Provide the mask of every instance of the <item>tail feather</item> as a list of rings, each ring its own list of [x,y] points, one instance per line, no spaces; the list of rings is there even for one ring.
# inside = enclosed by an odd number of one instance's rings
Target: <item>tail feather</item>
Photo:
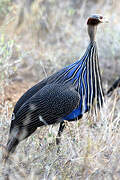
[[[15,151],[17,144],[18,146],[19,140],[18,142],[17,138],[13,137],[10,139],[9,139],[5,149],[4,149],[2,157],[2,158],[4,165],[9,157],[10,153],[13,153]]]
[[[8,140],[7,147],[6,146],[7,151],[12,153],[16,150],[15,149],[19,142],[17,138],[16,137],[12,137],[10,138],[12,139]]]

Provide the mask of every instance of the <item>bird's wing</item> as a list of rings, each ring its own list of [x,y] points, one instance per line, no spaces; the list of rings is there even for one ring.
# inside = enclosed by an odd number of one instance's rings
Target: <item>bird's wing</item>
[[[38,83],[26,91],[17,102],[14,108],[13,115],[14,116],[22,105],[30,98],[34,95],[46,85],[49,84],[53,83],[60,75],[60,73],[61,75],[63,71],[62,70],[55,73],[47,78]]]
[[[44,87],[33,96],[26,102],[24,104],[18,111],[16,115],[14,122],[13,120],[13,124],[15,123],[16,125],[25,126],[38,126],[56,123],[58,120],[64,118],[64,117],[72,112],[78,106],[80,98],[78,93],[75,89],[61,85],[57,84],[50,84],[52,85],[47,85]]]
[[[20,107],[30,98],[42,88],[46,85],[47,82],[46,79],[38,83],[25,92],[17,102],[14,108],[14,109],[13,113],[16,114]]]

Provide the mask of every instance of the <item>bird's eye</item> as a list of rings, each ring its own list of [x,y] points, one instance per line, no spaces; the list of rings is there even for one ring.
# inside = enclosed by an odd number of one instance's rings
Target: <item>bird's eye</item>
[[[101,17],[100,15],[100,19],[103,19],[102,15]]]

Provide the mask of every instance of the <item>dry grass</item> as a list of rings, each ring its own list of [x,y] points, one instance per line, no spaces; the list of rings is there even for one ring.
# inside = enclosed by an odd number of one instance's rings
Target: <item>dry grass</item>
[[[6,168],[0,167],[0,172],[9,173],[9,178],[12,179],[51,179],[82,179],[80,180],[87,179],[93,180],[96,179],[120,179],[120,154],[119,156],[120,149],[120,143],[119,138],[120,130],[119,123],[120,115],[118,105],[118,99],[119,95],[116,91],[111,98],[107,99],[104,107],[98,117],[96,118],[95,114],[87,114],[80,120],[75,122],[69,123],[66,122],[66,128],[63,134],[60,146],[58,148],[55,144],[55,138],[57,133],[58,127],[57,125],[52,127],[53,126],[38,128],[35,134],[30,137],[26,140],[20,143],[17,149],[15,154],[11,155]],[[0,143],[5,144],[7,140],[6,138],[8,133],[9,121],[8,119],[9,115],[8,110],[13,105],[6,103],[4,106],[2,115],[0,117],[0,122],[1,126],[0,129],[1,132]],[[1,148],[0,150],[1,154],[2,154]]]
[[[71,0],[65,1],[48,0],[44,1],[36,0],[36,4],[33,5],[33,10],[31,15],[25,17],[24,22],[19,29],[15,29],[20,9],[18,5],[13,5],[9,14],[8,13],[1,26],[0,35],[0,92],[1,96],[0,101],[0,144],[5,145],[7,141],[11,115],[14,104],[24,91],[30,86],[29,82],[32,84],[68,64],[72,62],[84,53],[88,43],[88,38],[86,34],[86,18],[90,14],[96,13],[101,13],[110,20],[110,23],[102,26],[98,28],[97,39],[103,82],[104,80],[104,87],[108,87],[108,81],[111,82],[115,77],[119,75],[120,64],[119,60],[120,52],[120,40],[119,33],[120,29],[119,18],[120,14],[119,9],[119,1],[102,0],[100,1],[87,1],[76,0],[75,2]],[[83,180],[120,180],[120,143],[119,139],[120,129],[119,125],[120,115],[119,109],[120,105],[120,95],[118,90],[110,98],[106,98],[106,101],[104,107],[98,117],[93,114],[86,114],[81,120],[67,124],[67,126],[62,136],[62,140],[58,150],[55,144],[55,139],[58,129],[58,125],[46,127],[38,128],[35,134],[30,137],[26,140],[20,143],[14,154],[10,158],[6,167],[0,166],[0,180],[4,179],[3,174],[9,174],[9,179],[24,179],[37,180],[41,179],[56,180],[78,179]],[[22,87],[20,92],[17,88],[18,79],[21,82],[25,81],[26,85]],[[2,162],[2,148],[0,145],[0,165]],[[6,91],[6,85],[10,91],[7,90],[11,99],[7,98]],[[16,88],[17,94],[15,97],[15,89]],[[12,81],[13,85],[8,84]],[[41,8],[39,11],[39,3]],[[12,91],[13,86],[14,90]]]

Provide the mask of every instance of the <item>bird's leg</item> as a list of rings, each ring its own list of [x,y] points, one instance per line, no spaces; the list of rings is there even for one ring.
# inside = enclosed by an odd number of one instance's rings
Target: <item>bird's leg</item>
[[[63,131],[65,127],[65,122],[63,120],[60,124],[60,125],[56,139],[56,144],[58,145],[60,142],[61,138],[60,138]]]

